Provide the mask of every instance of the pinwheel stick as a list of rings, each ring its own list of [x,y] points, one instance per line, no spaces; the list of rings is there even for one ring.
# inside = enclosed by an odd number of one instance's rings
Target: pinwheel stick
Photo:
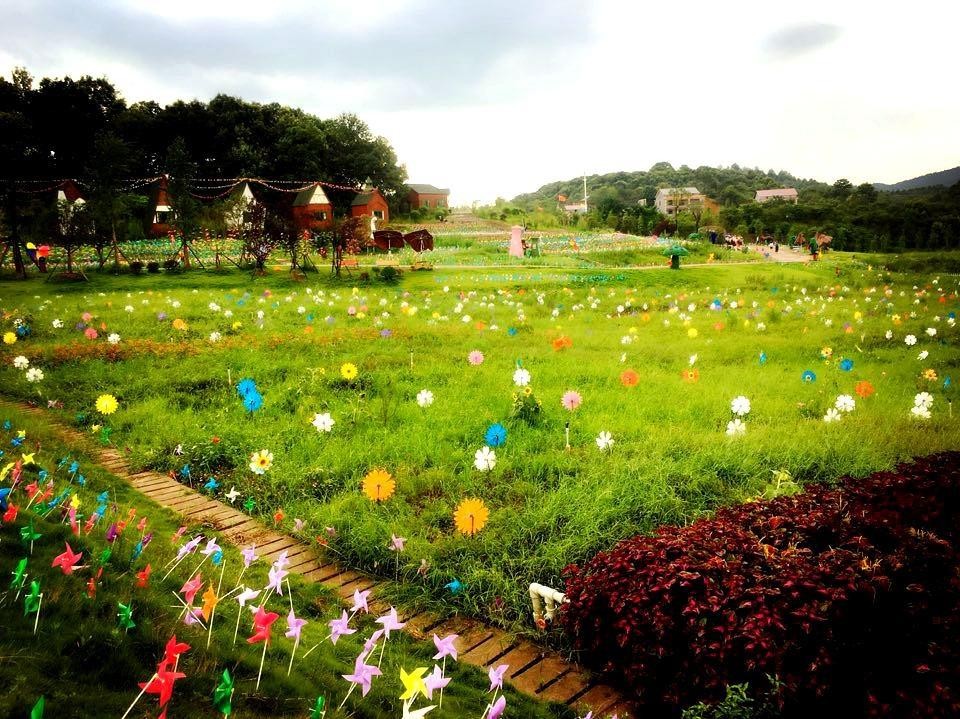
[[[193,608],[186,604],[186,603],[175,591],[171,590],[171,593],[175,596],[179,603],[183,606],[189,616],[193,612]],[[194,614],[194,619],[201,627],[205,629],[207,628],[203,621],[198,618]]]
[[[144,685],[140,692],[122,716],[121,719],[126,719],[135,706],[143,696],[152,682],[158,676],[155,672],[148,680]]]
[[[216,605],[215,603],[211,610],[210,621],[208,629],[207,649],[209,647],[212,635],[212,627],[216,610]],[[226,562],[225,558],[221,564],[221,573],[218,584],[217,592],[218,598],[221,591]]]
[[[168,572],[164,576],[162,581],[165,581],[169,576],[186,557],[190,555],[186,554],[175,562]]]
[[[256,688],[259,689],[260,682],[267,648],[267,641],[265,638],[261,661],[259,667]]]
[[[38,627],[41,606],[42,606],[43,593],[39,594],[35,623],[33,631],[33,634],[36,635]]]
[[[238,608],[238,613],[234,636],[233,641],[233,645],[235,645],[238,634],[240,621],[242,616],[244,607],[241,604]]]
[[[338,707],[338,711],[343,707],[357,685],[356,683],[352,683],[350,688],[341,703]]]
[[[295,656],[299,645],[300,637],[298,633],[295,639],[295,643],[291,655],[290,661],[288,667],[288,671],[287,675],[290,676]],[[288,597],[290,605],[290,610],[292,615],[294,610],[292,598],[292,592],[290,586],[289,579],[286,580],[288,592]]]

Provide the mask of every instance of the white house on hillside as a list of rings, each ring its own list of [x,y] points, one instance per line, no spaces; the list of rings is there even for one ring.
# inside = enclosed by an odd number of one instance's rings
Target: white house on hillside
[[[706,198],[696,187],[681,187],[677,188],[662,188],[657,191],[655,202],[655,206],[660,213],[667,216],[673,216],[678,211],[683,211],[695,205],[703,205]]]
[[[762,203],[772,199],[779,199],[796,204],[798,201],[798,191],[794,188],[783,188],[779,189],[774,189],[760,190],[756,191],[755,202]]]

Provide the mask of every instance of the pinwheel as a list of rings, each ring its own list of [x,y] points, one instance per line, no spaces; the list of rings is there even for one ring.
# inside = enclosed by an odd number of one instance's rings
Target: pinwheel
[[[225,716],[229,716],[232,712],[232,699],[234,691],[234,681],[231,676],[228,669],[225,669],[213,693],[213,705],[216,710]]]

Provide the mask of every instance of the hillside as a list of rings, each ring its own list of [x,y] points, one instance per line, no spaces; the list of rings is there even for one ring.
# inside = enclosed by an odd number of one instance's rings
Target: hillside
[[[652,205],[657,189],[664,186],[695,186],[702,192],[724,204],[736,204],[753,199],[756,190],[788,186],[797,188],[826,190],[829,185],[810,179],[800,179],[784,171],[763,171],[758,168],[742,168],[735,164],[728,167],[698,167],[694,169],[685,165],[675,168],[668,162],[659,162],[646,171],[622,172],[588,176],[587,181],[591,204],[598,205],[610,204],[624,206],[635,206],[639,200],[646,199],[648,205]],[[554,208],[557,194],[563,194],[575,200],[582,198],[582,177],[545,184],[534,192],[520,195],[513,199],[514,204],[531,209],[537,206]]]
[[[960,181],[960,165],[953,168],[937,172],[925,174],[917,177],[892,184],[874,183],[874,187],[878,190],[888,192],[912,190],[938,186],[951,186]]]

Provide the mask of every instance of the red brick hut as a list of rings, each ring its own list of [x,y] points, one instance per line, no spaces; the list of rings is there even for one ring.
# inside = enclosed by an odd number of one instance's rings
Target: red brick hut
[[[331,204],[320,184],[317,183],[300,191],[293,200],[292,207],[293,220],[297,230],[314,232],[332,229],[333,225],[333,209]]]
[[[427,184],[409,184],[406,199],[410,206],[410,210],[416,210],[421,208],[436,209],[444,208],[448,207],[449,189],[443,189]]]
[[[380,191],[366,184],[353,200],[351,204],[350,213],[352,217],[358,217],[367,216],[376,218],[377,224],[381,226],[389,221],[389,211],[387,203]]]

